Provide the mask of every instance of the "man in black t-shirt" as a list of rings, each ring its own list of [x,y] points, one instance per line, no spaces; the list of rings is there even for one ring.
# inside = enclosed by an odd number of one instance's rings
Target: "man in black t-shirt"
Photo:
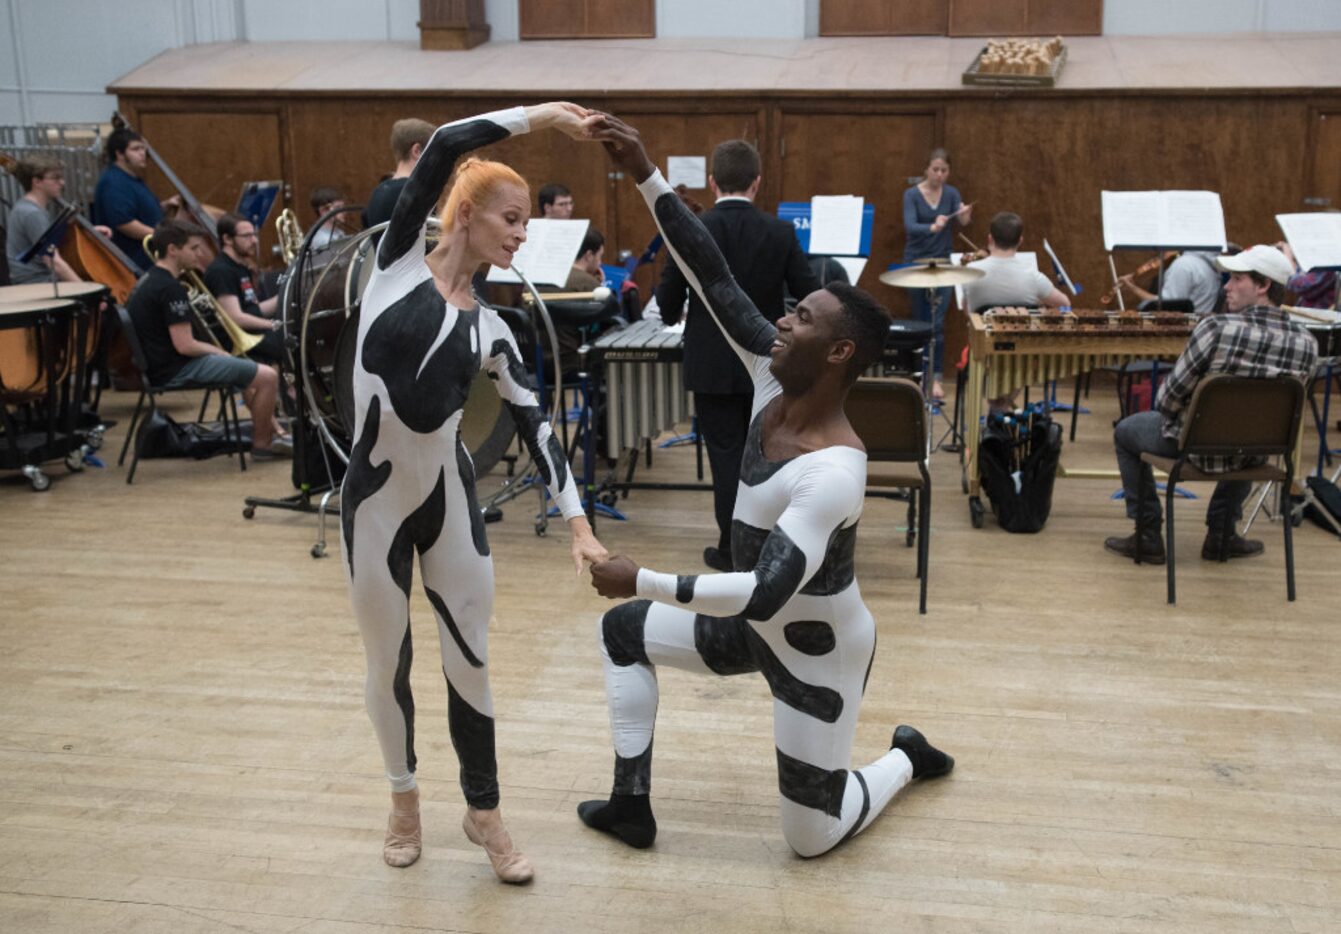
[[[391,146],[397,165],[394,174],[380,183],[373,191],[361,215],[364,229],[389,221],[396,202],[423,150],[437,128],[428,122],[417,118],[408,118],[395,122],[391,135]]]
[[[252,359],[279,366],[284,356],[283,340],[280,331],[281,322],[275,317],[278,306],[277,296],[259,300],[253,281],[252,263],[256,259],[258,238],[253,222],[229,212],[216,221],[221,250],[205,271],[203,279],[206,286],[232,321],[249,333],[263,335],[263,340],[247,353]],[[223,342],[224,336],[216,331],[216,336]]]
[[[126,307],[146,358],[149,379],[154,385],[169,388],[196,383],[227,383],[242,391],[253,420],[253,457],[264,460],[289,452],[287,445],[281,446],[273,437],[273,419],[279,376],[274,368],[243,358],[233,357],[217,345],[200,339],[192,328],[194,317],[187,292],[178,279],[186,269],[199,270],[207,253],[205,232],[191,223],[175,220],[162,223],[154,231],[150,246],[157,260],[127,299]]]

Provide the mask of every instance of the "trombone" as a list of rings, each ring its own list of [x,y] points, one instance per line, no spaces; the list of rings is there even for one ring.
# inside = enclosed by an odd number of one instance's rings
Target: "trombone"
[[[252,334],[246,331],[228,315],[205,285],[196,270],[186,269],[180,278],[187,290],[190,307],[198,322],[208,336],[210,341],[220,348],[224,349],[210,324],[211,317],[216,321],[229,338],[234,356],[244,356],[253,349],[264,339],[264,335]],[[151,256],[158,258],[158,254],[152,249],[152,233],[146,235],[143,240],[144,250]]]

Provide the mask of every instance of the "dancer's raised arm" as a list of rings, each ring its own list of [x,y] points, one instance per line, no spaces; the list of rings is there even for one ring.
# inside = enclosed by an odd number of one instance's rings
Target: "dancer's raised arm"
[[[588,137],[584,119],[588,119],[588,111],[571,103],[553,102],[527,107],[516,107],[448,123],[438,128],[430,139],[398,199],[386,232],[379,246],[377,267],[385,269],[407,255],[423,256],[424,224],[445,190],[457,161],[466,153],[512,136],[551,127],[579,139]]]
[[[636,180],[672,255],[756,383],[768,375],[769,351],[777,335],[776,329],[759,311],[735,281],[718,246],[702,223],[678,197],[648,157],[637,130],[610,115],[602,115],[596,123],[591,136],[603,142],[613,161],[628,171]]]

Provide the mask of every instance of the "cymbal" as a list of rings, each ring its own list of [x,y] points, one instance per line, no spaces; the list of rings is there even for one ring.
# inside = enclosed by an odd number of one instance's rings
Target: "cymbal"
[[[880,282],[892,286],[911,289],[948,287],[967,283],[982,278],[985,274],[982,270],[940,262],[932,262],[888,270],[879,276]]]

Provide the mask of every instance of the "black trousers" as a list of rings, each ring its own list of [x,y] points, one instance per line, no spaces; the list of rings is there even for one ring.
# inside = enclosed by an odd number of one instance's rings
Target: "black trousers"
[[[717,547],[729,556],[731,525],[745,443],[749,427],[752,393],[738,393],[726,394],[694,392],[694,397],[698,428],[706,445],[712,477],[715,517],[719,532]]]

